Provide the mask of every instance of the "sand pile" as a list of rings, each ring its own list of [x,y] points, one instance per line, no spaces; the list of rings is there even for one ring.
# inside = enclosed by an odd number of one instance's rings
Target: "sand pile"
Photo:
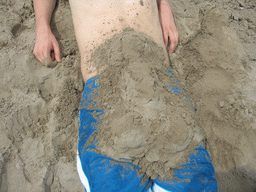
[[[176,90],[180,88],[174,76],[170,74],[170,68],[166,65],[164,51],[165,50],[144,34],[139,34],[127,27],[123,32],[116,35],[98,48],[95,51],[92,55],[92,60],[101,71],[97,81],[99,85],[99,89],[93,93],[90,97],[97,102],[97,109],[104,109],[104,114],[100,116],[102,124],[98,125],[98,130],[94,134],[98,140],[96,152],[111,157],[116,160],[129,160],[140,167],[142,175],[146,172],[148,177],[155,178],[159,176],[163,179],[171,179],[173,172],[168,171],[172,168],[177,168],[188,160],[188,156],[203,138],[199,138],[199,129],[195,124],[194,117],[195,115],[188,99],[182,90],[176,92],[171,90]],[[95,106],[90,106],[89,108],[95,108]]]
[[[252,1],[239,1],[233,2],[225,1],[221,4],[215,5],[206,2],[203,7],[197,6],[199,13],[197,16],[193,16],[191,22],[191,28],[196,28],[189,38],[183,42],[183,46],[179,47],[177,52],[171,56],[172,65],[176,75],[185,89],[188,95],[194,102],[199,124],[204,131],[207,139],[206,146],[211,156],[212,161],[215,167],[218,184],[220,191],[253,191],[256,185],[255,154],[256,145],[255,140],[256,133],[255,114],[255,60],[255,46],[252,46],[255,41],[255,8],[253,12],[252,10],[256,3]],[[185,10],[180,6],[180,13]],[[192,15],[192,12],[188,12],[187,15]],[[179,22],[182,28],[182,19]]]

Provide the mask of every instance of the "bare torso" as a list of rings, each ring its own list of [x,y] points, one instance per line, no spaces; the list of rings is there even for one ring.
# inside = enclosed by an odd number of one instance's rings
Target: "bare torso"
[[[164,47],[161,27],[159,23],[158,10],[156,0],[69,0],[71,7],[75,31],[81,57],[81,68],[84,80],[86,80],[96,75],[97,73],[92,63],[89,62],[91,54],[97,47],[108,39],[112,38],[117,33],[119,33],[129,26],[137,32],[142,32],[153,38],[155,42]]]

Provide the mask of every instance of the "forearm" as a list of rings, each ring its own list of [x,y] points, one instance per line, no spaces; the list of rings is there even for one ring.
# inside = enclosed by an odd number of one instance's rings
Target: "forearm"
[[[171,21],[174,25],[174,20],[171,7],[169,3],[169,0],[157,0],[158,11],[161,12],[167,11],[167,9],[170,14],[171,16]],[[161,16],[161,13],[160,14]]]
[[[55,67],[57,62],[61,62],[61,56],[59,46],[55,36],[53,34],[50,27],[50,23],[52,15],[54,9],[56,4],[56,0],[33,0],[36,23],[36,35],[35,44],[33,52],[37,59],[42,63],[48,67]]]
[[[53,10],[54,10],[56,4],[56,0],[33,0],[34,5],[34,9],[36,21],[36,31],[40,28],[50,28],[50,22]]]
[[[156,0],[157,2],[158,10],[160,7],[160,2],[164,2],[168,3],[169,6],[169,0]]]

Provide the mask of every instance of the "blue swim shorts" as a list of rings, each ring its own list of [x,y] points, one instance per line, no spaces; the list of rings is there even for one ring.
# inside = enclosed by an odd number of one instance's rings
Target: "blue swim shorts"
[[[210,159],[208,151],[202,146],[196,147],[196,153],[190,154],[188,163],[183,164],[181,169],[172,168],[176,171],[174,176],[178,179],[170,180],[161,180],[157,178],[153,180],[149,178],[146,182],[142,182],[143,175],[138,174],[137,171],[141,168],[129,162],[112,163],[117,161],[111,158],[94,152],[87,149],[95,149],[96,147],[95,142],[85,148],[87,142],[92,135],[97,129],[97,124],[99,120],[94,118],[93,113],[97,112],[98,115],[103,114],[104,110],[94,109],[88,109],[87,105],[94,102],[90,96],[94,91],[98,89],[97,78],[91,78],[86,83],[82,99],[81,106],[85,106],[84,108],[80,109],[79,114],[80,125],[79,130],[79,138],[77,160],[77,167],[80,179],[87,192],[179,192],[183,191],[187,192],[194,191],[214,192],[218,191],[217,182],[214,176],[215,175],[215,171]],[[170,86],[166,86],[174,92],[178,92],[182,90]],[[170,70],[170,75],[172,75]]]

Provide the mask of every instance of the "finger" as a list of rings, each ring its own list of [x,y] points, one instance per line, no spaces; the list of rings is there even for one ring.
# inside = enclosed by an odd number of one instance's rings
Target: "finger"
[[[168,31],[167,30],[163,30],[163,39],[165,47],[167,48],[168,42]]]
[[[50,54],[51,58],[51,61],[54,61],[55,59],[54,51],[52,49]]]
[[[36,51],[36,48],[35,50],[34,48],[33,53],[37,60],[41,62],[42,64],[42,58],[40,54]]]
[[[171,43],[170,47],[169,54],[171,54],[175,51],[177,44],[178,43]]]
[[[43,63],[46,67],[50,61],[51,63],[51,49],[47,48],[49,49],[45,49],[43,56]]]
[[[34,53],[35,56],[38,61],[42,63],[42,61],[41,57],[37,54]]]
[[[178,34],[176,34],[176,33],[172,31],[170,37],[170,42],[171,40],[170,45],[170,47],[169,54],[173,53],[175,50],[177,46],[178,42]]]
[[[59,45],[57,41],[53,43],[54,55],[57,62],[61,62],[61,55]]]

